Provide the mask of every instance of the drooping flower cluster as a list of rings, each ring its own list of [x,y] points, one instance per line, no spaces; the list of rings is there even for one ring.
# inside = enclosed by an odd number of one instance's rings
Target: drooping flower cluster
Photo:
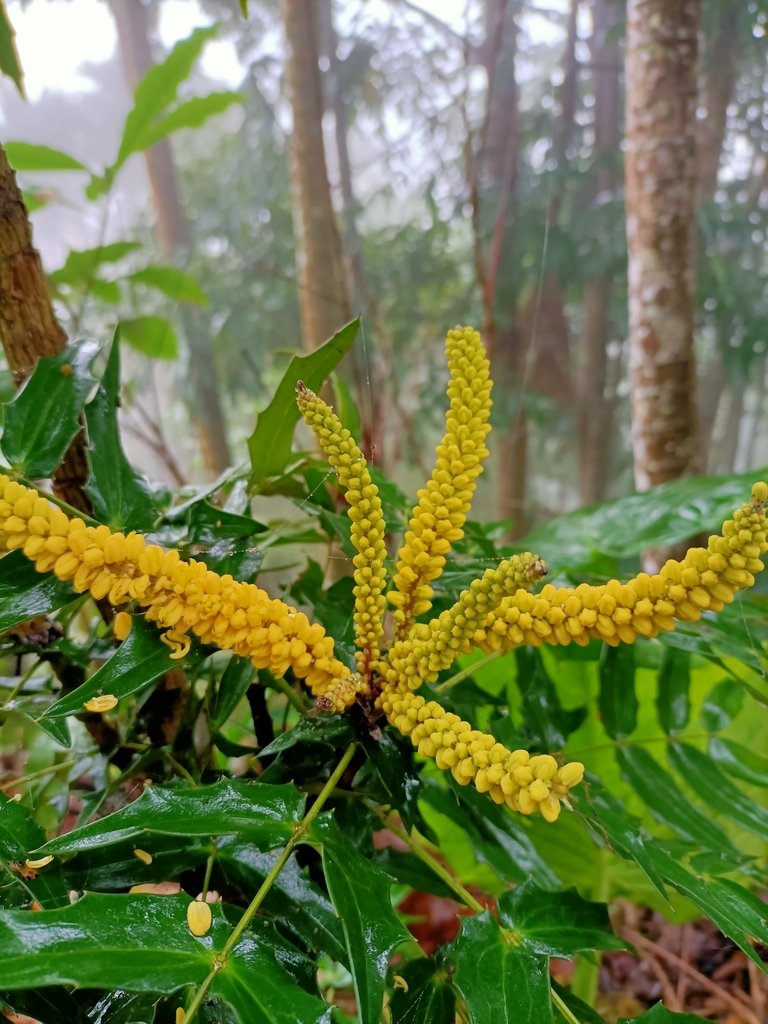
[[[89,592],[96,599],[106,599],[116,608],[133,602],[145,611],[146,617],[166,630],[163,636],[176,657],[183,657],[190,649],[190,632],[203,641],[251,659],[256,668],[269,668],[276,676],[283,676],[290,667],[319,696],[350,671],[333,656],[333,641],[318,624],[310,624],[305,614],[270,596],[256,585],[236,581],[229,575],[220,576],[196,560],[183,561],[176,550],[167,551],[146,543],[142,535],[114,533],[105,526],[91,527],[80,518],[70,518],[35,492],[0,473],[0,551],[21,549],[40,572],[53,572],[59,579],[72,582],[75,592]],[[123,635],[128,624],[119,616],[115,625]]]
[[[455,604],[427,623],[416,620],[431,608],[432,582],[439,577],[452,544],[461,539],[470,503],[485,458],[491,387],[488,363],[479,334],[467,327],[448,333],[449,409],[432,476],[420,493],[395,563],[394,589],[385,594],[385,527],[379,495],[361,451],[331,408],[302,384],[297,385],[298,406],[336,472],[347,501],[354,558],[356,673],[334,656],[334,641],[300,612],[257,587],[211,571],[204,564],[149,544],[136,533],[125,535],[66,516],[34,491],[0,474],[0,552],[20,549],[41,572],[50,572],[118,608],[134,605],[164,630],[162,637],[178,658],[190,649],[190,636],[232,651],[281,677],[290,669],[308,684],[320,708],[339,712],[360,700],[370,714],[381,713],[426,756],[457,780],[524,814],[540,813],[547,821],[556,821],[569,790],[583,779],[581,763],[560,764],[553,756],[509,749],[415,691],[472,650],[507,651],[521,645],[586,643],[593,637],[613,645],[674,628],[675,620],[694,621],[704,609],[719,611],[740,588],[751,586],[766,548],[767,484],[755,484],[751,498],[704,548],[692,548],[682,561],[668,561],[657,575],[640,574],[626,583],[528,590],[548,573],[541,559],[530,553],[516,555],[488,570],[460,595]],[[386,601],[393,607],[394,630],[389,650],[384,651]],[[126,637],[131,618],[121,610],[114,622],[115,636]],[[89,710],[110,709],[115,697],[95,697]]]

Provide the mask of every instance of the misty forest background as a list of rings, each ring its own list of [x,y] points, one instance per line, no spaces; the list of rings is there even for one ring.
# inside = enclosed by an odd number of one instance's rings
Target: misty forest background
[[[87,40],[89,10],[112,15],[116,44],[110,60],[82,65],[83,91],[58,91],[55,65],[43,94],[24,101],[7,79],[2,84],[2,138],[59,147],[93,170],[111,164],[136,83],[169,49],[158,38],[219,22],[215,45],[231,45],[228,82],[207,79],[198,63],[181,91],[185,97],[237,89],[223,113],[132,158],[102,198],[86,199],[81,173],[20,173],[63,325],[69,335],[107,339],[118,316],[137,352],[124,358],[126,442],[138,467],[170,484],[211,479],[246,456],[244,441],[293,350],[314,348],[354,315],[363,314],[361,337],[342,377],[358,410],[367,452],[408,491],[424,476],[443,416],[438,400],[444,329],[458,322],[481,326],[493,358],[495,445],[475,515],[507,521],[513,536],[564,511],[689,473],[744,471],[768,463],[765,397],[766,376],[768,129],[765,3],[724,0],[680,5],[682,23],[694,24],[693,52],[681,55],[678,80],[660,86],[688,99],[676,110],[670,163],[640,170],[641,186],[625,185],[624,155],[671,128],[650,102],[653,68],[637,67],[630,139],[625,115],[625,5],[614,0],[489,0],[446,5],[377,0],[250,2],[245,21],[237,1],[45,3],[68,8]],[[641,238],[628,275],[627,219],[643,215],[643,203],[661,204],[650,214],[663,224],[665,203],[678,237],[669,254],[668,288],[644,276]],[[630,369],[643,359],[649,306],[664,322],[681,324],[681,338],[660,336],[659,346],[682,344],[683,357],[661,355],[664,372],[643,381]],[[138,268],[173,263],[195,279],[198,289],[147,281]],[[643,431],[661,431],[669,457],[655,459]],[[10,3],[9,17],[19,23],[31,5]],[[632,390],[646,389],[637,407],[633,452]],[[627,279],[636,281],[633,317]]]

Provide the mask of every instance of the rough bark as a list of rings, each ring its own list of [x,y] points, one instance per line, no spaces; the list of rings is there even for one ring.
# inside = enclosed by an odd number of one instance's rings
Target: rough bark
[[[693,250],[696,177],[695,156],[695,112],[699,0],[629,0],[627,11],[626,190],[629,285],[630,354],[633,452],[636,485],[640,491],[696,470],[699,462],[694,346],[694,287]]]
[[[292,110],[293,124],[290,142],[290,163],[302,337],[305,348],[310,351],[319,346],[351,317],[343,269],[340,239],[331,199],[322,129],[324,108],[319,62],[318,12],[315,0],[281,0],[281,11],[287,46],[285,75],[287,91]]]
[[[586,282],[583,304],[583,325],[580,340],[580,369],[578,423],[579,458],[579,485],[581,501],[587,505],[605,499],[610,472],[613,433],[612,426],[614,404],[606,394],[608,364],[607,351],[610,328],[610,309],[613,287],[611,275],[603,273],[595,276]],[[615,0],[592,0],[592,29],[590,44],[594,101],[594,138],[593,161],[596,166],[595,189],[591,197],[593,203],[616,198],[619,183],[616,159],[619,152],[621,125],[620,75],[621,61],[616,32],[621,12]]]
[[[54,355],[63,350],[67,343],[66,334],[56,318],[50,298],[39,254],[33,244],[31,223],[13,172],[0,146],[0,334],[8,365],[16,385],[20,385],[32,371],[39,358]],[[83,489],[88,477],[85,433],[81,430],[71,444],[53,478],[53,490],[57,496],[80,511],[90,513],[91,507]]]
[[[197,320],[185,311],[182,316],[190,349],[190,365],[189,378],[192,396],[190,413],[199,441],[203,463],[212,478],[221,474],[231,463],[224,416],[216,381],[216,372],[209,338],[201,333]],[[155,215],[155,235],[163,258],[170,263],[184,255],[190,245],[189,226],[180,200],[176,169],[169,140],[164,138],[143,153]],[[126,81],[133,90],[154,63],[151,49],[147,9],[144,4],[135,0],[108,0],[117,27],[119,48]]]

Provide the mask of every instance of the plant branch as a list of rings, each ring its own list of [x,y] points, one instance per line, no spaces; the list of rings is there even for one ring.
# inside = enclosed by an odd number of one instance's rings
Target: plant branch
[[[236,925],[220,953],[216,955],[212,968],[197,990],[189,1007],[182,1018],[184,1024],[191,1024],[195,1015],[200,1008],[217,973],[226,966],[226,959],[238,942],[260,907],[272,886],[287,863],[295,848],[304,838],[311,824],[318,815],[334,790],[352,759],[358,745],[354,741],[347,749],[317,798],[299,824],[295,827],[294,832],[251,902]]]

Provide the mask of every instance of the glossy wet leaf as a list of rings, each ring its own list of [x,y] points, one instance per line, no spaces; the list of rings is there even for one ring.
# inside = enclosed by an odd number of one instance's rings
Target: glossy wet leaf
[[[75,596],[69,583],[64,583],[51,574],[41,574],[36,571],[33,564],[17,549],[0,557],[0,633],[6,632],[28,620],[54,611],[71,601]]]
[[[3,453],[11,467],[31,478],[44,478],[50,476],[60,463],[68,447],[80,428],[79,416],[95,383],[90,368],[97,351],[96,343],[82,342],[69,345],[58,355],[39,360],[32,374],[12,401],[4,406],[4,424],[1,444]]]
[[[212,728],[218,728],[226,722],[246,693],[250,685],[256,678],[256,671],[249,660],[232,655],[230,660],[221,677],[210,706],[210,720]]]
[[[180,661],[171,659],[171,649],[161,641],[158,630],[139,615],[135,615],[128,636],[117,648],[110,658],[84,683],[57,701],[46,710],[44,717],[50,719],[82,712],[86,702],[101,695],[110,694],[122,699],[145,688],[161,675],[180,666]],[[190,655],[183,663],[188,665],[190,656],[194,662],[196,655]]]
[[[298,380],[303,380],[308,388],[317,391],[331,371],[335,368],[354,342],[359,328],[359,320],[354,320],[345,326],[328,341],[310,354],[293,357],[272,399],[265,409],[258,414],[254,430],[248,440],[251,463],[250,486],[255,489],[267,478],[282,471],[291,457],[292,438],[300,416],[295,398],[295,387]]]
[[[526,951],[514,943],[487,909],[480,914],[462,918],[460,934],[446,952],[454,966],[454,985],[465,1003],[470,1024],[548,1024],[552,1024],[549,980],[548,957]]]
[[[221,836],[239,834],[263,850],[286,842],[303,813],[304,798],[292,785],[267,785],[263,783],[224,779],[214,784],[196,787],[163,788],[156,786],[147,786],[140,798],[107,817],[83,826],[52,840],[41,848],[44,854],[64,854],[105,846],[151,833],[181,836]]]
[[[0,911],[0,988],[7,990],[61,984],[84,987],[168,993],[203,982],[232,930],[221,906],[214,906],[212,927],[205,937],[192,936],[185,920],[189,896],[108,895],[88,893],[74,904],[53,911]],[[312,1024],[329,1019],[326,1004],[300,987],[296,980],[303,968],[302,957],[284,943],[268,923],[256,920],[231,952],[213,980],[211,992],[231,1004],[241,1024]]]
[[[756,786],[768,787],[768,758],[734,741],[716,736],[710,739],[708,746],[708,752],[714,761],[733,777]]]
[[[503,925],[513,932],[521,949],[534,953],[568,957],[581,950],[590,949],[613,950],[626,948],[626,944],[613,933],[606,905],[585,900],[573,889],[556,892],[543,891],[529,881],[503,894],[499,899],[499,917]]]
[[[410,937],[392,907],[390,901],[391,879],[347,844],[333,840],[324,842],[322,851],[324,872],[332,901],[341,920],[350,968],[353,978],[361,1024],[379,1024],[390,956],[398,945]]]
[[[113,530],[127,532],[131,530],[147,531],[152,530],[157,514],[152,492],[146,480],[129,464],[122,447],[116,411],[120,403],[120,333],[118,328],[112,343],[106,369],[94,396],[84,410],[88,433],[88,457],[90,473],[86,489],[96,516]]]
[[[310,947],[316,954],[325,953],[335,960],[344,963],[348,961],[341,922],[331,902],[321,889],[297,863],[293,856],[277,878],[263,905],[264,912],[291,931],[297,944]],[[254,848],[253,844],[239,836],[221,838],[216,845],[216,871],[221,873],[229,885],[238,885],[246,901],[257,891],[274,864],[278,851],[263,852]]]
[[[705,804],[709,810],[732,821],[768,842],[768,811],[744,793],[727,778],[707,755],[688,744],[676,743],[670,745],[668,753],[670,762],[685,780],[687,784]]]
[[[688,653],[667,646],[663,652],[658,674],[658,687],[656,704],[659,721],[666,734],[677,733],[684,729],[688,723],[690,712],[690,657]]]
[[[722,829],[713,822],[710,816],[698,810],[680,790],[673,776],[659,765],[649,752],[638,745],[628,745],[617,750],[617,759],[624,778],[633,786],[655,818],[669,826],[682,837],[691,841],[706,849],[730,855],[738,862],[739,854]]]
[[[456,1017],[456,997],[450,982],[450,970],[432,959],[416,959],[398,967],[397,974],[405,984],[396,985],[389,1006],[392,1024],[454,1024]]]
[[[635,653],[633,647],[625,645],[616,647],[606,646],[600,662],[600,686],[598,704],[601,719],[610,737],[614,739],[623,738],[630,735],[637,726],[638,701],[635,689]]]

